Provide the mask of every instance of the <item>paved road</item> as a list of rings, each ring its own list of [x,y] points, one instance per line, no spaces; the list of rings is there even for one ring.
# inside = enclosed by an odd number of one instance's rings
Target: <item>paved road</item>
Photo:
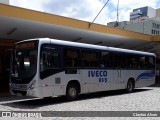
[[[127,94],[123,91],[114,91],[98,93],[85,95],[81,95],[78,100],[70,102],[64,101],[66,100],[62,97],[55,98],[49,99],[27,99],[24,97],[17,97],[13,96],[7,97],[0,97],[0,111],[160,111],[160,87],[144,87],[146,88],[137,89],[132,93],[131,94]],[[139,118],[124,118],[120,117],[122,118],[111,118],[114,119],[134,119],[132,120],[139,119]],[[92,118],[77,118],[76,119],[82,119],[94,119]],[[57,119],[67,119],[67,120],[72,118],[56,118]],[[151,118],[141,118],[142,119],[146,120],[146,119],[150,120]],[[106,119],[104,118],[94,118],[95,119]],[[156,119],[160,119],[160,118],[153,118],[151,119]],[[46,118],[42,118],[40,119],[44,119]],[[21,119],[23,118],[18,118]],[[52,119],[54,118],[49,118]],[[74,118],[71,119],[75,119],[75,118]]]

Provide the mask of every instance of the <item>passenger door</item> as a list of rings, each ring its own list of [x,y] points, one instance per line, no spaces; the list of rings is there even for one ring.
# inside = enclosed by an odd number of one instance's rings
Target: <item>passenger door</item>
[[[114,81],[112,85],[112,88],[115,89],[124,89],[125,87],[125,81],[126,77],[124,76],[127,76],[126,69],[125,71],[126,65],[126,55],[122,53],[114,53],[113,62],[114,66],[113,64],[114,68],[113,77]]]
[[[98,81],[98,75],[97,77],[96,72],[99,67],[99,52],[92,50],[83,50],[82,53],[82,68],[81,72],[82,78],[82,92],[85,93],[94,92],[95,90],[95,82]]]
[[[41,88],[41,92],[43,97],[52,96],[54,92],[53,90],[53,86],[54,86],[56,81],[55,76],[58,78],[62,76],[57,76],[55,75],[61,72],[60,65],[60,47],[59,47],[56,45],[43,44],[41,47],[40,58],[40,69],[39,67],[40,71],[40,76],[41,82],[40,80]],[[62,94],[62,92],[60,91],[58,92]],[[58,84],[61,85],[61,84],[62,83]]]
[[[90,77],[89,74],[90,69],[85,69],[87,70],[81,70],[81,74],[82,80],[81,85],[82,83],[82,93],[88,93],[96,91],[95,90],[95,79],[97,78],[93,77]]]
[[[112,53],[108,51],[102,51],[100,54],[100,59],[99,57],[100,63],[100,67],[99,71],[95,71],[98,73],[95,73],[99,75],[98,80],[95,81],[95,90],[98,91],[103,91],[110,90],[111,88],[111,84],[113,81],[113,77],[112,62]]]

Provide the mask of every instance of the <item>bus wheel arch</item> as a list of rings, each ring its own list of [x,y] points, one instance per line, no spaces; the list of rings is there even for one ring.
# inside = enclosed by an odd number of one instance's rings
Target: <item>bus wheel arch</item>
[[[78,80],[72,80],[68,82],[66,89],[66,96],[67,100],[71,101],[77,99],[78,95],[80,94],[81,90],[80,84]]]
[[[129,93],[133,92],[133,91],[135,87],[135,82],[134,78],[129,78],[127,82],[126,91]]]

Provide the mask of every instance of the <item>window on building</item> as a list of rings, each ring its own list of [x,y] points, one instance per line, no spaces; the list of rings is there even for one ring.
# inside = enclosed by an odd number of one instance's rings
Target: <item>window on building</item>
[[[159,27],[157,23],[156,26],[157,30]]]
[[[155,34],[159,34],[157,32],[157,30],[152,29],[151,33],[155,35]]]
[[[159,24],[157,24],[157,29],[159,29]]]
[[[155,22],[155,27],[157,30],[157,24]]]
[[[152,28],[151,33],[152,35],[154,31],[154,30]]]
[[[152,28],[155,28],[155,24],[153,22],[152,24]]]
[[[158,24],[156,24],[156,29],[158,29]]]

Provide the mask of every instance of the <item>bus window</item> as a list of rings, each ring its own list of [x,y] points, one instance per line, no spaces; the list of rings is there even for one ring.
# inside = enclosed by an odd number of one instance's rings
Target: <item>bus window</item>
[[[141,58],[140,56],[134,55],[129,55],[128,53],[127,57],[126,61],[127,59],[127,67],[130,69],[141,69],[144,63],[143,62],[143,57]]]
[[[51,46],[43,45],[42,45],[40,62],[40,66],[41,78],[44,78],[49,76],[55,73],[55,70],[59,68],[60,66],[59,58],[59,54],[57,50],[55,50],[57,49]]]
[[[127,63],[129,68],[132,69],[149,69],[153,68],[154,70],[155,62],[154,57],[145,56],[137,55],[127,55]]]
[[[107,52],[103,51],[105,52],[101,52],[101,59],[100,64],[100,68],[113,68],[113,61],[112,63],[113,59],[113,55],[111,53]]]
[[[138,65],[140,69],[144,69],[145,67],[145,56],[140,56],[138,60]]]
[[[71,48],[64,48],[64,66],[67,67],[80,67],[81,66],[80,57],[80,50],[79,49]]]
[[[114,56],[114,68],[123,68],[121,69],[126,68],[126,55],[122,53],[115,53],[113,54]]]
[[[82,56],[83,62],[83,67],[86,67],[91,68],[89,67],[94,68],[99,68],[99,63],[98,56],[99,56],[98,52],[86,50],[84,51],[83,52],[83,58]]]
[[[155,61],[153,57],[145,56],[145,67],[146,69],[150,69],[153,68],[154,70],[154,67]]]

